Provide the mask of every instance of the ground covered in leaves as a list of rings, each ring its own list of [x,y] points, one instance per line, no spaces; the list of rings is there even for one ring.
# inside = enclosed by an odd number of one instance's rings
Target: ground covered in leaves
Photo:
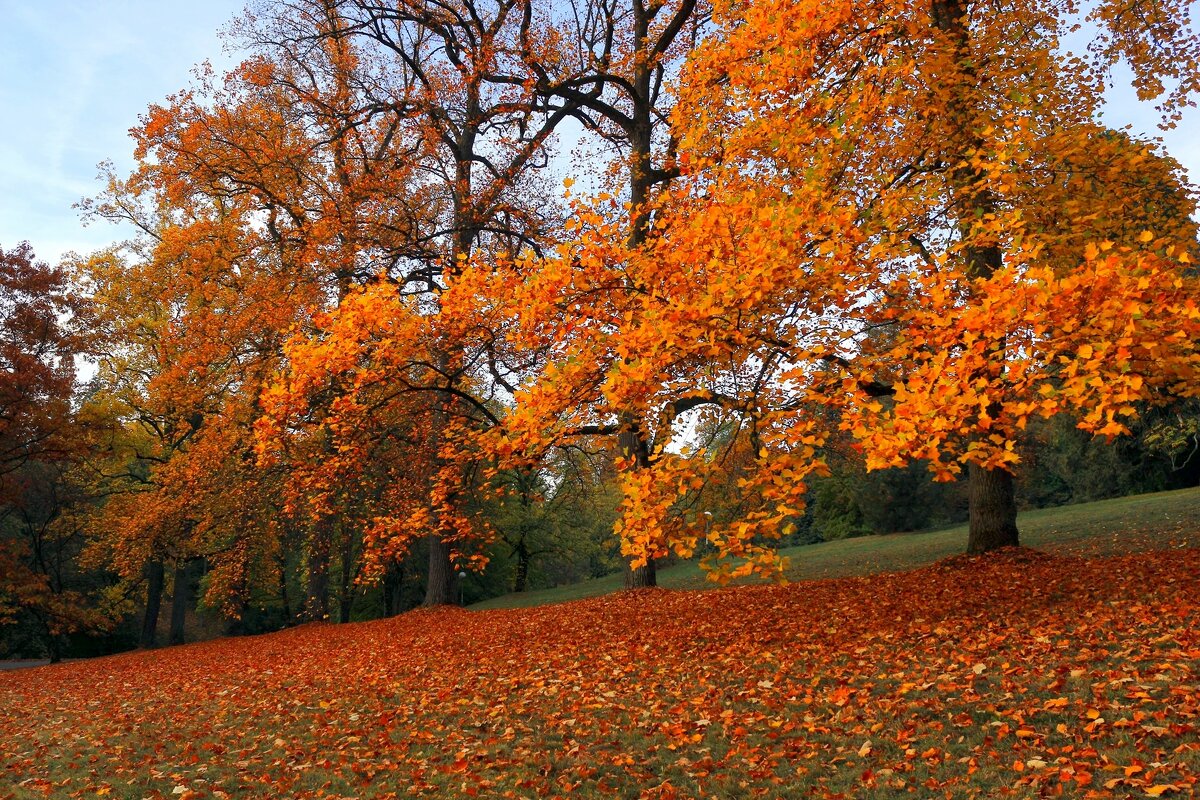
[[[356,625],[312,625],[269,636],[233,639],[0,675],[0,798],[69,797],[616,797],[1186,797],[1195,795],[1200,777],[1200,549],[1168,547],[1142,554],[1102,557],[1015,551],[984,558],[957,557],[908,573],[699,592],[645,591],[540,608],[481,612],[445,609]]]

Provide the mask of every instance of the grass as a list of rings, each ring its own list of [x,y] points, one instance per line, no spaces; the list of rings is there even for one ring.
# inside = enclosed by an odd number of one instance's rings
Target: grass
[[[309,625],[265,636],[228,639],[0,675],[0,800],[44,798],[362,798],[894,798],[1187,797],[1200,785],[1200,494],[1192,490],[1027,515],[1026,541],[1046,551],[1015,550],[978,558],[938,556],[962,547],[962,531],[829,543],[794,568],[825,577],[784,586],[762,585],[709,590],[624,592],[557,605],[476,612],[447,608],[352,625]],[[665,576],[684,585],[698,576],[678,567]]]
[[[1054,508],[1022,512],[1018,518],[1023,546],[1066,555],[1074,553],[1111,554],[1178,545],[1200,546],[1200,487]],[[852,538],[781,550],[792,561],[786,577],[793,581],[865,575],[914,569],[963,552],[968,534],[965,524],[935,531]],[[616,574],[556,588],[508,594],[470,605],[471,610],[528,607],[605,595],[623,589],[623,575]],[[658,585],[671,589],[694,589],[711,587],[696,562],[685,562],[659,569]]]

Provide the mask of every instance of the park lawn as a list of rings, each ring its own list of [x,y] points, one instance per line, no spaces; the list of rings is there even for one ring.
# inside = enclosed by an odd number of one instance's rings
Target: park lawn
[[[1024,546],[1057,554],[1116,554],[1183,545],[1200,547],[1200,487],[1182,490],[1138,495],[1082,504],[1020,512],[1018,520]],[[792,561],[786,575],[791,581],[853,576],[914,569],[963,552],[968,533],[965,524],[934,531],[851,538],[780,550]],[[603,595],[623,589],[623,576],[618,574],[555,588],[508,594],[471,605],[472,609],[528,607]],[[701,588],[711,585],[696,562],[684,562],[659,569],[658,585],[670,589]],[[749,578],[746,583],[762,582]]]
[[[310,625],[267,636],[230,639],[0,675],[0,798],[440,797],[1017,797],[1189,797],[1200,779],[1200,556],[1193,522],[1154,518],[1162,502],[1144,506],[1112,505],[1112,514],[1089,521],[1083,506],[1045,529],[1050,552],[1016,550],[979,558],[953,557],[908,571],[700,591],[647,590],[524,609],[417,611],[388,620],[348,625]]]

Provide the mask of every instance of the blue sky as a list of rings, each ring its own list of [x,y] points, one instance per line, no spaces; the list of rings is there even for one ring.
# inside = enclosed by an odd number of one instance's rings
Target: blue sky
[[[0,246],[7,248],[26,238],[42,260],[55,261],[66,250],[85,252],[109,243],[120,236],[112,226],[100,223],[83,228],[72,204],[98,191],[97,164],[108,158],[127,170],[132,164],[132,143],[126,134],[147,106],[189,85],[191,66],[206,59],[226,64],[217,30],[240,12],[245,0],[0,0],[0,104],[5,122],[0,127]]]
[[[84,229],[72,204],[98,192],[97,163],[110,158],[122,174],[132,166],[132,145],[127,133],[147,106],[189,85],[192,66],[208,58],[218,67],[229,63],[217,31],[240,11],[245,0],[0,0],[0,104],[5,116],[0,131],[0,246],[10,247],[27,238],[42,259],[54,262],[66,251],[88,252],[121,237],[117,229],[99,222]],[[1200,115],[1193,109],[1179,128],[1164,135],[1167,150],[1189,168],[1193,182],[1200,179]],[[1157,135],[1157,118],[1148,106],[1139,106],[1130,91],[1121,87],[1114,91],[1106,122],[1117,128],[1132,123],[1135,132]]]

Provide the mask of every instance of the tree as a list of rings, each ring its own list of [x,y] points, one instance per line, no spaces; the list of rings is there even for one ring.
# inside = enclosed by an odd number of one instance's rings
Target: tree
[[[82,556],[86,542],[87,523],[94,505],[86,490],[85,472],[70,460],[50,461],[30,461],[8,475],[8,495],[0,510],[0,630],[8,623],[33,638],[51,662],[58,662],[66,655],[70,635],[111,631],[121,611],[120,595],[108,592],[112,575],[89,568]]]
[[[498,259],[543,247],[557,214],[532,175],[546,157],[550,136],[568,112],[535,92],[536,78],[528,69],[531,59],[554,62],[555,35],[532,3],[507,1],[487,3],[470,1],[445,5],[350,2],[336,7],[337,28],[326,31],[295,29],[287,40],[293,45],[323,39],[344,39],[371,53],[372,80],[361,82],[360,106],[404,119],[412,151],[406,163],[421,177],[415,182],[428,218],[396,243],[376,243],[374,254],[379,276],[318,321],[318,329],[288,346],[288,370],[263,398],[269,414],[260,427],[260,447],[276,458],[285,439],[294,443],[322,419],[329,425],[332,451],[314,485],[339,471],[361,473],[368,453],[397,452],[369,519],[367,557],[379,565],[394,561],[420,537],[430,553],[425,604],[444,604],[455,600],[453,562],[479,563],[478,545],[491,533],[464,509],[478,470],[474,434],[498,421],[494,403],[513,371],[483,308],[470,301],[447,311],[447,297],[468,263],[488,272]],[[328,414],[312,413],[321,397],[331,397]]]
[[[35,458],[51,458],[64,453],[68,447],[64,433],[70,418],[70,402],[75,383],[75,358],[83,349],[83,338],[71,325],[71,317],[79,308],[78,302],[72,298],[66,270],[37,261],[31,246],[25,241],[7,252],[0,247],[0,478]]]
[[[836,428],[853,433],[873,469],[923,460],[941,480],[970,471],[972,520],[968,548],[972,553],[1017,543],[1011,472],[1019,457],[1014,444],[1030,418],[1078,410],[1081,428],[1105,437],[1126,433],[1140,403],[1196,394],[1198,310],[1191,261],[1196,231],[1170,215],[1133,219],[1126,213],[1124,179],[1154,175],[1183,186],[1178,174],[1148,156],[1153,147],[1112,136],[1094,123],[1106,68],[1058,55],[1058,33],[1075,22],[1062,7],[1037,3],[910,6],[885,2],[822,4],[782,1],[720,4],[715,11],[720,33],[698,51],[689,67],[675,115],[686,182],[661,198],[654,215],[661,232],[622,271],[639,292],[616,341],[623,357],[605,371],[606,398],[664,419],[656,462],[626,507],[626,544],[646,557],[667,544],[690,554],[702,532],[685,518],[688,495],[721,459],[669,424],[680,408],[704,406],[736,428],[757,465],[741,486],[760,503],[731,524],[714,525],[708,536],[720,550],[771,566],[761,541],[777,535],[803,505],[804,479],[827,471],[818,454]],[[1199,47],[1180,6],[1157,6],[1149,29],[1120,4],[1102,4],[1094,14],[1099,52],[1128,54],[1143,89],[1176,78],[1166,109],[1178,108],[1197,84]],[[1087,198],[1109,206],[1065,220],[1049,213],[1084,181]]]
[[[1149,145],[1111,134],[1094,123],[1104,76],[1056,54],[1057,33],[1074,22],[1058,7],[904,6],[882,2],[848,2],[830,8],[789,1],[718,5],[719,34],[692,58],[674,118],[685,180],[653,205],[654,236],[636,251],[619,253],[612,225],[596,212],[579,213],[574,250],[511,288],[517,323],[534,343],[565,355],[523,394],[517,413],[539,421],[538,408],[592,410],[597,385],[608,408],[634,409],[655,428],[645,467],[627,481],[623,524],[626,552],[642,560],[671,548],[690,555],[702,539],[745,562],[731,573],[780,568],[766,541],[780,536],[803,508],[805,480],[828,471],[820,454],[838,429],[852,434],[873,469],[924,461],[940,480],[971,473],[971,553],[1018,542],[1012,476],[1018,437],[1030,418],[1079,410],[1081,427],[1105,437],[1126,433],[1140,403],[1196,392],[1194,226],[1166,203],[1140,203],[1165,188],[1177,199],[1184,181]],[[1098,49],[1131,53],[1143,85],[1152,72],[1181,78],[1168,103],[1178,106],[1195,82],[1198,47],[1174,5],[1147,31],[1106,5],[1096,16],[1105,31]],[[752,466],[738,483],[749,503],[737,517],[706,527],[690,511],[696,497],[731,460],[726,453],[744,453]],[[683,414],[705,414],[733,434],[708,444],[678,422]],[[545,434],[532,424],[505,446],[518,453],[539,445]],[[570,313],[554,328],[554,307]],[[1088,201],[1104,209],[1073,213]]]
[[[579,448],[552,450],[546,461],[532,469],[510,469],[497,472],[492,481],[496,491],[485,512],[497,536],[494,557],[498,564],[489,563],[491,573],[498,567],[510,579],[505,591],[523,592],[530,588],[558,585],[610,573],[620,562],[613,562],[612,530],[616,502],[612,472],[607,459]]]
[[[603,144],[603,152],[612,157],[599,195],[573,201],[574,216],[566,222],[570,243],[544,258],[515,259],[476,286],[479,296],[509,308],[505,338],[523,354],[525,368],[520,381],[514,381],[515,411],[495,433],[492,452],[518,469],[539,463],[547,450],[597,438],[611,438],[610,455],[624,467],[623,482],[642,483],[657,452],[657,421],[641,416],[640,404],[614,405],[604,386],[613,363],[623,359],[617,336],[635,311],[642,288],[626,267],[632,255],[654,240],[653,201],[679,173],[675,160],[677,140],[668,123],[674,96],[669,82],[700,36],[707,19],[707,4],[686,0],[664,3],[637,1],[626,3],[572,2],[565,30],[571,46],[553,68],[535,59],[532,63],[538,92],[556,102]],[[654,554],[632,558],[626,578],[628,588],[655,586]]]
[[[1196,455],[1200,450],[1200,404],[1193,398],[1167,407],[1149,418],[1141,434],[1142,444],[1148,451],[1166,459],[1174,472],[1182,472],[1190,466],[1194,474],[1196,470]]]
[[[65,634],[106,627],[108,618],[92,591],[91,577],[78,569],[75,560],[82,547],[84,505],[76,475],[68,477],[86,447],[86,431],[72,411],[76,380],[75,360],[88,346],[78,317],[85,309],[72,294],[67,270],[38,262],[28,242],[9,250],[0,249],[0,624],[13,620],[31,623],[52,661],[60,660]]]
[[[339,509],[297,500],[290,474],[283,468],[263,469],[255,462],[253,424],[261,414],[260,394],[282,363],[282,345],[294,330],[341,301],[355,284],[376,278],[379,269],[367,259],[373,250],[398,241],[413,242],[408,232],[421,221],[419,194],[407,192],[407,140],[397,132],[404,122],[397,114],[373,115],[354,104],[353,86],[362,76],[359,55],[345,38],[319,36],[338,22],[320,7],[315,16],[286,20],[286,24],[314,26],[314,45],[299,54],[265,37],[243,63],[222,78],[202,72],[197,87],[151,109],[135,130],[140,166],[127,181],[110,180],[108,192],[92,208],[97,215],[131,221],[141,234],[114,267],[100,257],[91,264],[93,279],[105,292],[105,307],[120,331],[101,371],[116,385],[131,384],[121,400],[135,424],[146,426],[155,444],[141,497],[126,504],[132,523],[119,527],[114,552],[147,553],[147,543],[169,536],[177,565],[199,556],[208,562],[208,601],[237,614],[258,581],[287,588],[280,547],[299,543],[306,549],[303,617],[323,620],[329,613],[330,569]]]

